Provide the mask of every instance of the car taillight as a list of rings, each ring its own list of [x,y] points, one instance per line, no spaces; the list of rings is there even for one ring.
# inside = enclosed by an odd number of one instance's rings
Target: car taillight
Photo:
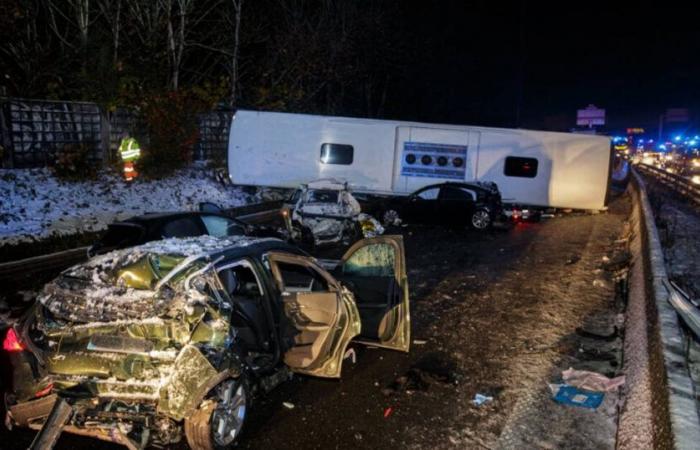
[[[17,352],[24,351],[26,348],[17,335],[13,328],[9,328],[3,342],[3,350],[10,352]]]

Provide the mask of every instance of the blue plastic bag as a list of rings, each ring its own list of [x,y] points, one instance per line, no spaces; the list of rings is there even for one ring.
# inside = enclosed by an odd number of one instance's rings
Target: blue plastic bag
[[[563,404],[595,409],[600,406],[604,398],[604,393],[584,390],[565,384],[558,385],[558,389],[554,393],[553,399],[559,403]]]

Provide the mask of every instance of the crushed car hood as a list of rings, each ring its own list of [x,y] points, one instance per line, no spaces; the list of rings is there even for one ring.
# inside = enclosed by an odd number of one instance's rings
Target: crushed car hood
[[[142,319],[159,315],[172,304],[172,289],[155,289],[156,285],[182,258],[165,257],[136,253],[117,252],[117,254],[109,254],[105,257],[98,257],[86,264],[69,269],[55,280],[45,286],[38,300],[56,319],[74,323],[103,322]]]

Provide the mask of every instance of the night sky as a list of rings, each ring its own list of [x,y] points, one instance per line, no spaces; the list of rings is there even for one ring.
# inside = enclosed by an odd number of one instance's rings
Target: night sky
[[[416,58],[401,81],[403,88],[394,90],[394,94],[407,96],[392,102],[396,109],[386,111],[390,116],[438,122],[479,124],[554,129],[567,129],[574,125],[576,110],[592,103],[607,110],[610,130],[636,125],[655,129],[660,114],[669,107],[688,107],[694,116],[700,101],[700,17],[688,6],[666,2],[654,4],[650,2],[535,2],[453,1],[425,2],[407,1],[402,19],[415,39],[411,49]],[[518,121],[518,98],[521,98]]]

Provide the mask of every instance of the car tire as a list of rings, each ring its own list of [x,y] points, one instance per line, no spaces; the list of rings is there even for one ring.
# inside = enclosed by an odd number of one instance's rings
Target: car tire
[[[471,219],[471,225],[474,229],[482,231],[488,229],[492,224],[491,217],[489,213],[486,209],[480,208],[473,212]]]
[[[211,390],[203,402],[190,416],[185,419],[185,432],[188,444],[194,450],[226,450],[234,448],[244,428],[251,399],[249,387],[246,379],[242,377],[237,379],[230,378],[225,380]]]
[[[395,209],[387,209],[382,216],[382,226],[387,227],[397,225],[401,220],[398,213]]]

